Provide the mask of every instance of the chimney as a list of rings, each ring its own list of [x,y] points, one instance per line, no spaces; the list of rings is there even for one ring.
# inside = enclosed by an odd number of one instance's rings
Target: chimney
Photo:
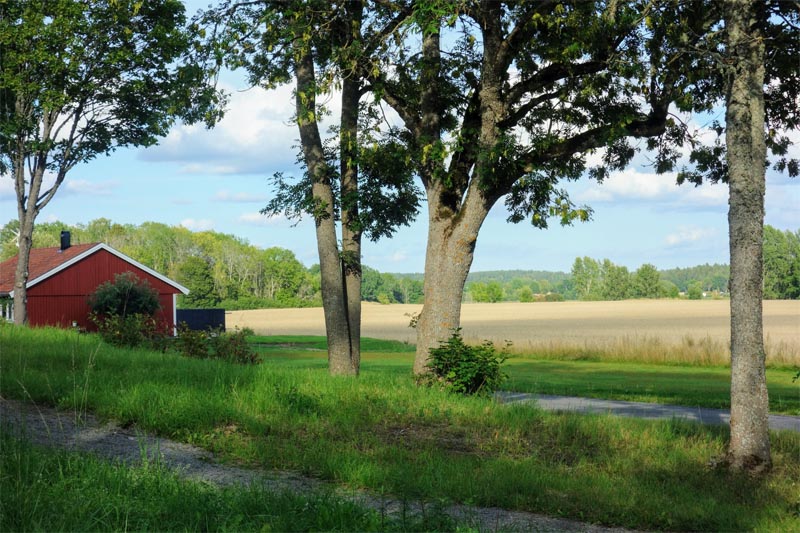
[[[60,250],[63,251],[67,249],[71,246],[71,236],[69,231],[61,231],[60,238]]]

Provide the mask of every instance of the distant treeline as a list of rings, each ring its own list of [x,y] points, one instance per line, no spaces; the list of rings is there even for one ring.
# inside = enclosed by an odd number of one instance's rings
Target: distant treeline
[[[190,295],[179,297],[179,307],[223,307],[227,309],[248,309],[272,307],[321,306],[319,265],[306,268],[290,250],[277,247],[261,249],[236,236],[209,231],[193,232],[183,227],[147,222],[140,225],[120,224],[101,218],[88,223],[71,226],[59,222],[39,223],[34,230],[34,247],[58,246],[61,230],[71,231],[73,243],[104,242],[145,265],[176,280],[191,290]],[[487,302],[511,301],[614,300],[633,298],[697,298],[726,295],[728,288],[729,266],[719,264],[660,270],[646,263],[633,272],[606,259],[576,258],[570,272],[530,271],[519,270],[476,272],[469,275],[464,301]],[[800,299],[800,232],[781,231],[765,225],[764,242],[764,296],[768,299]],[[384,303],[423,303],[423,275],[382,273],[365,265],[362,272],[362,300]],[[16,255],[17,220],[13,220],[0,229],[0,261]]]
[[[471,273],[465,291],[465,301],[486,302],[512,301],[615,300],[634,298],[684,298],[723,297],[727,295],[730,270],[728,265],[708,264],[693,267],[658,270],[648,263],[631,272],[627,267],[617,265],[607,259],[599,260],[587,257],[575,258],[571,272],[511,271]],[[767,225],[764,229],[764,299],[800,299],[800,232],[781,231]]]

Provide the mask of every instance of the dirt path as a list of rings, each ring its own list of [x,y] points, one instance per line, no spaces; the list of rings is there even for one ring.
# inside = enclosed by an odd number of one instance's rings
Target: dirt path
[[[151,436],[135,429],[123,429],[110,422],[102,423],[91,414],[75,414],[0,397],[0,423],[2,430],[27,439],[34,444],[93,453],[104,458],[136,465],[146,456],[150,461],[157,458],[176,470],[185,478],[207,482],[220,486],[238,484],[259,483],[276,492],[287,491],[301,493],[316,489],[333,489],[340,497],[350,499],[363,506],[390,515],[413,512],[423,513],[424,504],[377,497],[365,492],[346,491],[321,481],[301,476],[292,472],[251,470],[217,464],[209,452],[189,445]],[[458,521],[468,523],[482,531],[513,530],[575,532],[623,532],[628,530],[604,527],[529,513],[459,505],[445,507],[445,512]]]

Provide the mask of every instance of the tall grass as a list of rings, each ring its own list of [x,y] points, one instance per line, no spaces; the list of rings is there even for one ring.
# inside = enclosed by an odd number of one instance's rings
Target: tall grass
[[[113,349],[99,343],[98,338],[59,331],[0,328],[0,384],[3,394],[72,408],[77,397],[94,412],[163,435],[202,445],[226,459],[258,467],[286,469],[406,499],[445,500],[545,513],[604,524],[649,529],[690,530],[799,530],[797,481],[800,477],[800,435],[785,432],[773,435],[774,473],[762,481],[708,468],[709,459],[723,454],[728,438],[727,430],[671,421],[651,422],[610,417],[548,414],[528,407],[503,406],[486,399],[461,398],[412,385],[409,355],[365,357],[360,379],[330,378],[321,357],[304,361],[272,351],[257,367],[242,367],[218,361],[190,360],[167,354]],[[89,365],[91,355],[93,365],[87,381],[71,378]],[[392,356],[408,366],[401,372],[386,363]]]
[[[626,335],[607,340],[591,339],[580,343],[572,341],[554,340],[532,340],[522,343],[514,343],[509,350],[514,356],[542,359],[625,362],[651,364],[703,366],[730,366],[730,344],[711,337],[695,337],[685,334],[680,342],[669,342],[657,336],[640,335]],[[767,366],[773,368],[800,367],[800,344],[781,341],[773,342],[766,338],[765,345]]]
[[[329,531],[395,531],[452,529],[456,525],[443,513],[391,516],[368,510],[325,491],[317,490],[302,495],[271,491],[259,484],[219,488],[203,483],[181,479],[178,474],[157,463],[147,462],[137,466],[106,462],[90,455],[73,452],[45,450],[0,432],[0,531]]]

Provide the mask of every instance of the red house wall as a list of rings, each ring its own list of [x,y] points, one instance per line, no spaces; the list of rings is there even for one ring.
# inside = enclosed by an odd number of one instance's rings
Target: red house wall
[[[159,294],[161,309],[157,314],[157,319],[170,328],[174,326],[173,295],[180,293],[177,289],[107,251],[102,249],[28,289],[28,312],[29,324],[33,326],[50,326],[71,327],[73,322],[77,322],[79,327],[91,330],[96,329],[88,320],[89,309],[88,298],[100,284],[106,281],[113,281],[115,275],[124,272],[133,272],[138,278],[146,280]]]

